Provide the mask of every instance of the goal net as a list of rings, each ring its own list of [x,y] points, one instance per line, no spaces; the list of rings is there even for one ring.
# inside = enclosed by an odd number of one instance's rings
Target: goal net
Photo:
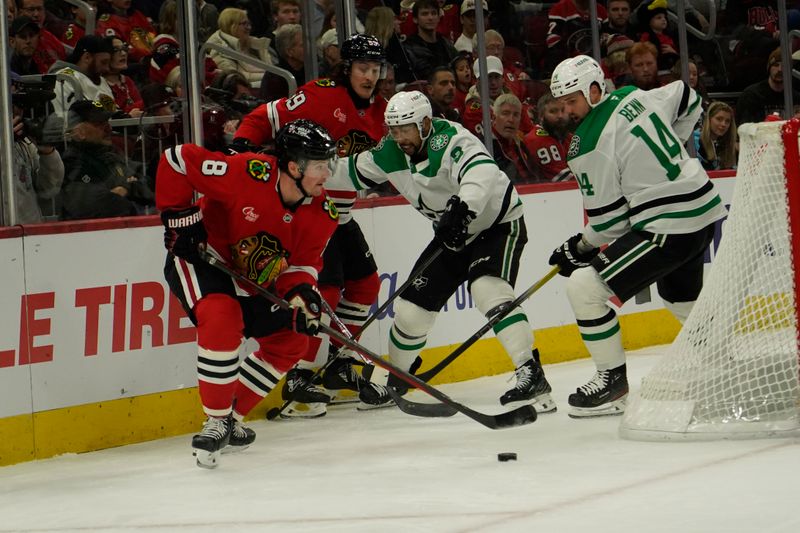
[[[639,393],[631,399],[621,422],[620,433],[624,438],[650,440],[753,438],[800,435],[800,377],[797,296],[800,249],[800,163],[798,156],[798,124],[797,120],[743,125],[740,129],[740,154],[730,214],[723,225],[722,239],[698,300],[677,338],[651,372],[643,379]]]

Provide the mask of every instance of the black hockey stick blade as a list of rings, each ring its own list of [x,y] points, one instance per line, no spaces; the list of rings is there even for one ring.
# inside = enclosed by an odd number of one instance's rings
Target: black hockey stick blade
[[[420,417],[451,417],[459,411],[452,406],[441,403],[428,403],[414,402],[407,400],[402,396],[392,387],[387,387],[388,392],[400,410],[407,414]]]

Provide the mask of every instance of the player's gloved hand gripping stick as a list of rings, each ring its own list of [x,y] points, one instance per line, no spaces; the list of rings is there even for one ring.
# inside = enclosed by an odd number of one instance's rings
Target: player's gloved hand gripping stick
[[[455,401],[439,390],[429,385],[413,375],[397,367],[363,346],[325,324],[321,323],[320,330],[347,347],[361,354],[376,365],[385,369],[412,387],[416,387],[474,420],[491,429],[499,429],[524,425],[534,422],[537,418],[536,410],[529,404],[498,415],[489,415],[475,411]],[[237,280],[241,283],[250,287],[263,297],[272,303],[284,309],[291,309],[290,304],[249,279],[245,276],[231,269],[216,258],[201,249],[199,253],[202,259]]]

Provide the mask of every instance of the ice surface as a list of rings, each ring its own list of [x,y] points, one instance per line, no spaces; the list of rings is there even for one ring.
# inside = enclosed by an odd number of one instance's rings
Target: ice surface
[[[594,375],[590,360],[545,366],[560,410],[522,428],[492,431],[461,415],[446,419],[414,418],[392,409],[357,413],[351,405],[332,408],[327,416],[318,420],[250,423],[259,436],[253,446],[242,454],[224,456],[216,471],[196,468],[187,436],[0,468],[0,532],[15,531],[162,531],[391,532],[518,532],[535,533],[564,532],[793,532],[800,532],[800,441],[791,439],[743,441],[648,443],[621,440],[617,435],[619,417],[577,420],[567,418],[567,395]],[[497,398],[510,386],[505,375],[442,387],[453,398],[484,412],[501,412]],[[661,352],[660,347],[628,354],[629,381],[635,388]],[[496,461],[498,452],[516,452],[519,460],[503,463]],[[426,401],[418,391],[414,399]]]

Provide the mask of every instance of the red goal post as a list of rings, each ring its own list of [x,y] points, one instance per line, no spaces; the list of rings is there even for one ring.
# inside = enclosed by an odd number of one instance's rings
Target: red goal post
[[[619,428],[622,437],[637,440],[698,440],[800,436],[800,316],[798,292],[800,285],[800,148],[798,144],[799,120],[745,124],[739,129],[740,150],[735,187],[729,215],[723,226],[722,239],[698,300],[677,338],[647,376],[629,402]]]

